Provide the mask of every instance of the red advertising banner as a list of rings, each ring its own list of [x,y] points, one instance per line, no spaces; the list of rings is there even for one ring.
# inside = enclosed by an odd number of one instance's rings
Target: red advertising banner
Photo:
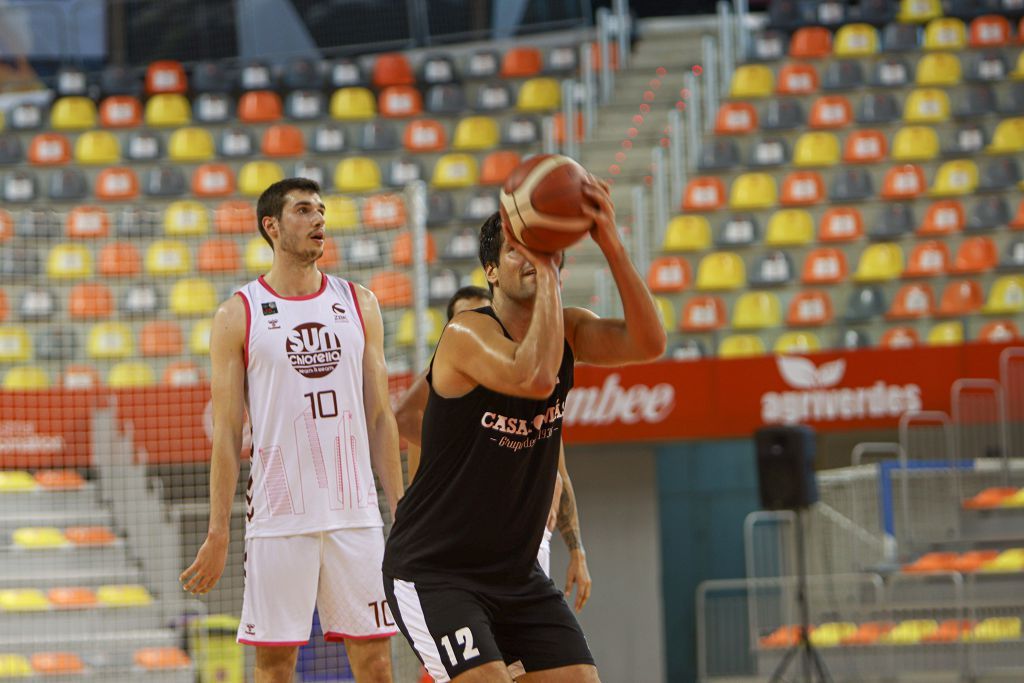
[[[903,413],[920,410],[951,411],[951,385],[962,377],[998,379],[1001,345],[975,343],[962,346],[864,350],[853,353],[823,353],[726,360],[671,361],[617,368],[577,367],[574,387],[566,403],[564,422],[566,443],[585,444],[746,437],[765,424],[803,423],[823,431],[894,427]],[[91,419],[94,408],[115,406],[119,433],[132,435],[139,457],[151,463],[197,462],[209,459],[212,426],[208,386],[122,390],[0,392],[0,467],[84,466],[91,458]],[[410,384],[410,375],[392,376],[389,389],[396,396]]]

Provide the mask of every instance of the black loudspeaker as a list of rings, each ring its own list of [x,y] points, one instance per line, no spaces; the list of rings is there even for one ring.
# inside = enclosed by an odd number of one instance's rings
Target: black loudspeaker
[[[759,483],[760,502],[765,510],[794,510],[806,508],[819,500],[817,484],[813,464],[815,450],[814,431],[804,426],[773,426],[760,429],[754,435]]]

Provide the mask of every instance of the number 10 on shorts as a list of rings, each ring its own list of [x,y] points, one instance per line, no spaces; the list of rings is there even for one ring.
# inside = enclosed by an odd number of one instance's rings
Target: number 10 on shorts
[[[461,661],[465,662],[480,655],[479,650],[473,646],[474,641],[472,632],[469,627],[463,627],[454,632],[454,636],[457,646],[461,646],[462,652],[462,656]],[[460,662],[448,634],[439,639],[443,647],[452,666],[457,666]]]

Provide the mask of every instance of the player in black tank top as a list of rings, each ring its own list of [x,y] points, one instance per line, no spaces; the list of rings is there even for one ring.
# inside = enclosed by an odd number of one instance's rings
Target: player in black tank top
[[[665,336],[655,304],[619,239],[607,185],[591,177],[582,210],[595,221],[591,234],[607,260],[622,300],[625,320],[603,320],[585,309],[562,309],[555,256],[530,251],[514,240],[496,213],[481,229],[480,259],[494,294],[493,306],[456,315],[441,336],[427,379],[431,390],[423,418],[421,463],[415,479],[399,505],[384,557],[385,590],[395,620],[435,681],[508,681],[519,673],[555,670],[560,681],[599,681],[586,640],[562,595],[535,562],[554,487],[565,398],[572,386],[575,361],[612,365],[653,360],[664,352]]]

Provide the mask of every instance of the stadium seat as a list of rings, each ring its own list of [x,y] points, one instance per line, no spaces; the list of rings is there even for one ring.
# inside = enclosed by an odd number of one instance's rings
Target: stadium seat
[[[930,20],[925,27],[923,46],[925,50],[945,50],[956,51],[963,50],[967,43],[967,32],[963,21],[954,17],[941,17]]]
[[[971,237],[963,241],[958,248],[953,262],[952,271],[961,274],[977,274],[987,272],[994,269],[998,264],[998,256],[996,244],[988,237]]]
[[[720,177],[697,177],[690,180],[685,188],[682,207],[683,211],[714,211],[723,207],[725,200],[725,187]]]
[[[209,348],[212,325],[211,320],[207,319],[203,319],[195,322],[192,327],[189,337],[189,351],[194,355],[205,356],[209,356]]]
[[[48,197],[53,200],[64,201],[73,201],[85,199],[89,195],[88,181],[81,168],[61,168],[50,172],[49,177]]]
[[[186,669],[191,667],[191,661],[186,653],[177,647],[169,646],[167,647],[149,647],[136,650],[133,656],[134,665],[144,671],[155,671],[179,669]]]
[[[171,387],[198,387],[206,383],[205,373],[195,362],[187,361],[176,361],[168,364],[165,368],[161,378],[161,385]]]
[[[99,604],[108,607],[135,607],[148,605],[153,602],[153,598],[145,587],[141,585],[102,585],[97,588],[96,593]]]
[[[890,280],[901,276],[904,268],[904,262],[902,249],[898,244],[890,243],[876,243],[868,246],[861,254],[856,271],[854,275],[854,280],[860,282],[874,282]]]
[[[985,52],[971,57],[967,69],[966,80],[972,82],[983,84],[990,82],[999,82],[1007,78],[1009,69],[1006,59],[1000,52]]]
[[[286,118],[304,121],[315,120],[324,116],[325,112],[324,99],[322,93],[316,90],[295,90],[288,94],[284,103],[284,110]],[[197,119],[198,117],[198,105],[197,107]]]
[[[833,46],[834,56],[841,58],[858,58],[870,56],[878,52],[879,48],[879,39],[877,30],[868,23],[849,23],[839,28],[835,34]]]
[[[238,189],[242,195],[254,197],[259,196],[265,189],[275,182],[284,179],[284,173],[281,167],[274,161],[251,161],[242,166],[238,175]]]
[[[776,205],[777,199],[777,191],[774,178],[766,173],[746,173],[736,177],[733,181],[730,192],[730,208],[738,210],[749,210],[770,208]]]
[[[268,127],[264,132],[261,144],[261,150],[264,155],[276,157],[301,156],[305,151],[305,144],[302,131],[296,126],[285,124],[279,124]]]
[[[9,173],[3,178],[3,199],[11,203],[23,203],[32,201],[36,199],[38,195],[38,184],[35,175],[30,172],[16,170]]]
[[[334,187],[343,192],[370,192],[379,190],[381,186],[381,178],[379,166],[373,159],[366,157],[349,157],[340,161],[334,170]]]
[[[18,493],[36,491],[39,487],[38,483],[32,475],[28,471],[8,469],[0,472],[0,494],[9,493]]]
[[[184,242],[165,240],[151,242],[147,249],[145,259],[145,270],[147,274],[160,276],[179,275],[185,274],[191,270],[191,259],[188,248]]]
[[[47,261],[47,274],[49,278],[57,280],[78,279],[86,278],[92,275],[93,269],[93,261],[92,252],[85,246],[78,244],[57,244],[50,249]]]
[[[454,189],[473,186],[478,183],[478,170],[475,158],[467,154],[455,153],[444,155],[438,159],[434,167],[431,183],[433,187],[440,189]]]
[[[72,320],[90,320],[110,317],[114,311],[115,306],[112,292],[105,284],[88,282],[80,282],[73,286],[68,295],[68,311]]]
[[[465,75],[472,78],[484,78],[498,75],[500,68],[500,60],[498,54],[494,51],[490,49],[477,49],[467,55],[463,63],[462,69]]]
[[[903,113],[903,120],[909,123],[933,124],[948,121],[950,117],[950,105],[948,96],[944,90],[933,88],[920,88],[912,91],[906,98]]]
[[[1019,640],[1021,636],[1021,621],[1020,617],[1005,616],[1007,617],[993,617],[987,618],[978,623],[968,632],[963,634],[962,639],[967,642],[990,643],[1005,641],[1010,642]]]
[[[763,168],[783,165],[789,163],[790,159],[788,142],[783,138],[779,137],[766,137],[754,142],[750,149],[749,160],[749,165],[756,168]]]
[[[656,258],[652,261],[647,274],[647,283],[649,288],[653,293],[660,294],[673,293],[682,291],[689,287],[692,280],[690,265],[686,260],[679,257],[669,256],[662,256]]]
[[[329,231],[338,230],[351,230],[359,227],[360,219],[359,208],[356,201],[349,197],[337,195],[330,195],[323,198],[325,205],[325,229]],[[252,218],[255,224],[255,214]]]
[[[752,330],[770,328],[779,326],[782,322],[781,305],[777,296],[773,293],[760,291],[743,292],[734,304],[732,316],[732,328],[737,329]]]
[[[961,95],[957,97],[954,116],[967,119],[980,118],[996,110],[997,104],[993,90],[987,85],[972,84],[964,87]],[[986,134],[984,128],[976,124],[968,124],[961,126],[969,131],[980,131],[972,134],[975,137],[966,137],[962,130],[956,131],[956,138],[945,149],[950,150],[972,151],[978,149],[983,145]]]
[[[327,78],[329,85],[335,88],[366,85],[368,81],[359,63],[356,59],[345,57],[332,60],[326,64]]]
[[[928,283],[903,284],[897,291],[892,301],[886,317],[893,320],[913,319],[931,316],[935,308],[934,292]]]
[[[801,280],[804,284],[833,284],[845,280],[847,276],[847,264],[844,252],[836,248],[824,247],[811,250],[805,259],[802,271]]]
[[[878,346],[882,348],[895,349],[902,349],[914,347],[920,344],[920,339],[918,333],[914,328],[905,326],[896,326],[886,330],[879,340]]]
[[[23,655],[15,653],[0,654],[0,677],[7,678],[31,677],[34,673],[29,659]]]
[[[726,309],[721,297],[703,295],[690,298],[683,306],[680,328],[685,332],[706,332],[719,329],[726,324]]]
[[[531,46],[517,46],[506,51],[501,62],[500,75],[504,78],[528,78],[539,73],[543,67],[543,62],[540,50]]]
[[[996,14],[986,14],[975,18],[970,22],[968,43],[971,48],[1001,47],[1010,43],[1012,32],[1011,24],[1006,17]]]
[[[224,129],[221,133],[218,143],[218,151],[221,156],[229,158],[238,158],[250,156],[254,151],[254,144],[252,135],[247,128],[234,127]]]
[[[980,311],[984,303],[984,294],[980,283],[974,280],[954,280],[945,285],[937,314],[941,316],[963,316],[972,314]]]
[[[999,229],[1011,223],[1010,211],[1003,196],[997,194],[982,197],[976,201],[971,210],[966,229],[973,232]],[[988,189],[983,175],[982,189]],[[1014,163],[1016,161],[1008,160]]]
[[[676,329],[675,311],[672,303],[667,297],[659,296],[654,296],[653,301],[658,312],[661,324],[666,333],[670,333]]]
[[[859,61],[853,60],[831,61],[826,67],[821,84],[822,91],[846,91],[856,89],[864,85],[863,69]]]
[[[1004,157],[985,161],[978,178],[977,189],[988,192],[999,192],[1017,187],[1021,180],[1020,168],[1016,159],[1011,157]],[[976,168],[972,161],[969,166]]]
[[[414,311],[410,310],[404,312],[399,321],[395,337],[395,344],[399,346],[410,346],[415,343],[417,338],[425,338],[428,345],[435,346],[445,325],[443,314],[432,308],[426,309],[428,329],[424,333],[416,334],[415,315]]]
[[[282,76],[282,85],[289,90],[314,90],[322,88],[325,82],[323,64],[313,59],[299,57],[291,60],[286,64]]]
[[[170,159],[183,162],[204,161],[213,158],[215,153],[213,138],[207,129],[199,127],[186,127],[175,130],[170,136],[168,146],[168,152]]]
[[[926,341],[929,346],[941,346],[962,344],[964,340],[963,324],[956,320],[937,323],[930,328],[927,335]]]
[[[144,121],[146,125],[156,127],[172,127],[189,125],[191,118],[191,110],[188,100],[181,94],[158,94],[149,98],[146,102],[144,112]]]
[[[129,318],[138,317],[136,318],[152,317],[158,312],[161,299],[160,293],[155,286],[142,284],[126,286],[119,311],[124,316]]]
[[[978,332],[977,337],[979,341],[990,343],[1005,343],[1017,341],[1021,339],[1021,333],[1014,322],[1007,320],[998,320],[984,324]]]
[[[793,162],[796,167],[822,167],[836,165],[839,161],[839,145],[838,140],[834,134],[825,132],[808,132],[803,134],[797,139],[794,149]]]
[[[745,266],[740,256],[732,252],[714,252],[704,256],[699,263],[697,272],[696,283],[697,288],[702,291],[731,290],[743,287],[746,283]]]
[[[696,252],[711,248],[711,229],[708,220],[702,216],[677,216],[671,219],[665,233],[664,243],[662,247],[665,252]]]
[[[164,233],[170,236],[195,236],[204,235],[209,232],[209,222],[206,208],[199,202],[188,200],[172,202],[165,211],[164,218]]]
[[[153,95],[159,93],[173,93],[184,94],[188,89],[188,82],[184,68],[181,63],[173,60],[159,60],[151,63],[147,66],[145,77],[145,91],[147,95]]]
[[[833,312],[831,298],[827,292],[819,290],[798,291],[790,301],[786,317],[786,325],[797,327],[816,326],[830,324],[833,319]]]
[[[139,193],[139,181],[133,169],[125,167],[111,167],[103,169],[96,177],[95,184],[95,194],[98,199],[117,202],[128,201],[137,197]]]
[[[388,186],[395,188],[403,188],[410,182],[423,179],[423,170],[419,161],[408,158],[396,157],[388,160],[385,172],[385,181]]]
[[[917,230],[917,234],[923,236],[942,236],[954,234],[963,230],[966,223],[965,211],[963,205],[959,200],[950,199],[936,201],[930,204],[920,225]]]
[[[822,242],[844,242],[857,241],[864,236],[863,218],[860,211],[853,207],[830,207],[824,213],[820,221],[818,235],[818,240]]]
[[[924,193],[927,186],[923,171],[920,166],[913,164],[904,164],[889,168],[885,173],[881,195],[883,199],[912,199]]]
[[[825,197],[824,183],[820,174],[815,171],[795,171],[788,174],[783,181],[780,204],[784,206],[805,206],[820,203]]]
[[[897,20],[902,23],[909,24],[919,24],[927,22],[938,17],[943,17],[943,11],[940,0],[900,0]]]
[[[92,100],[83,96],[70,96],[66,97],[59,97],[52,106],[50,120],[51,127],[55,130],[84,130],[96,127],[97,121],[97,110]]]
[[[466,108],[465,93],[462,87],[456,83],[431,85],[426,92],[425,105],[427,111],[436,114],[459,114]]]
[[[1019,314],[1024,311],[1024,276],[1018,275],[1004,275],[997,278],[990,287],[986,303],[983,309],[983,313],[1000,315],[1009,314]]]
[[[87,239],[104,237],[108,236],[110,227],[110,220],[106,210],[101,207],[85,205],[75,207],[68,212],[65,222],[65,233],[67,237]]]
[[[403,145],[409,152],[426,152],[443,151],[447,146],[447,136],[444,128],[438,121],[431,119],[420,119],[409,122],[406,126],[403,137]]]
[[[238,200],[228,200],[219,204],[214,211],[214,225],[216,232],[223,234],[244,234],[251,233],[257,226],[257,217],[255,208],[251,202]]]
[[[278,121],[283,117],[283,106],[279,95],[275,92],[267,90],[252,90],[242,94],[238,102],[237,117],[242,123],[266,123]]]
[[[972,194],[978,186],[979,176],[976,164],[972,161],[963,159],[944,162],[937,171],[930,193],[934,196],[959,196]]]
[[[419,91],[415,87],[404,85],[397,85],[384,88],[378,96],[378,109],[380,116],[391,118],[405,118],[420,115],[423,110],[423,102]]]
[[[53,165],[64,164],[72,160],[71,146],[66,136],[60,133],[41,133],[33,136],[28,149],[28,162],[37,165]]]
[[[0,326],[0,362],[8,363],[29,361],[33,356],[33,346],[31,338],[26,328],[19,326]]]
[[[507,109],[511,107],[514,101],[512,93],[508,85],[500,82],[484,84],[477,88],[474,100],[474,108],[479,111],[484,112],[492,112]]]
[[[181,317],[212,314],[218,305],[218,298],[213,284],[207,280],[199,278],[187,278],[176,281],[170,290],[170,311]]]
[[[229,196],[235,192],[236,187],[234,175],[229,165],[217,163],[199,165],[193,172],[191,184],[192,193],[198,197],[205,198]]]
[[[752,104],[745,102],[725,102],[720,106],[715,118],[715,135],[736,135],[750,133],[758,128],[758,113]]]
[[[478,252],[479,240],[478,234],[475,229],[467,227],[452,233],[443,250],[443,258],[447,260],[475,260]]]
[[[843,161],[847,163],[875,163],[884,159],[888,152],[888,145],[884,134],[880,131],[872,129],[853,130],[846,138],[843,151]]]
[[[558,81],[550,78],[540,77],[542,78],[532,78],[524,82],[520,87],[517,97],[516,107],[519,111],[528,112],[544,112],[556,109],[561,105],[561,95]]]
[[[755,64],[745,64],[737,67],[733,73],[730,86],[729,96],[733,98],[763,98],[772,96],[775,89],[774,74],[767,66]]]
[[[750,334],[736,334],[724,337],[718,347],[717,354],[719,358],[728,359],[755,357],[767,353],[762,339],[758,335]]]
[[[33,672],[43,676],[70,676],[84,674],[85,666],[80,656],[72,652],[39,652],[33,654],[30,660]]]
[[[511,150],[497,150],[489,154],[484,158],[481,166],[479,184],[487,186],[498,186],[502,185],[514,169],[520,164],[521,160],[519,153]]]
[[[0,135],[0,164],[5,165],[11,165],[21,163],[24,159],[24,152],[20,138],[15,134],[8,134]],[[0,125],[1,130],[3,125]]]
[[[776,98],[767,102],[763,119],[761,125],[764,130],[778,131],[795,129],[803,125],[805,121],[805,117],[803,108],[798,99],[792,98]],[[753,122],[756,126],[756,118]]]
[[[32,287],[22,291],[18,307],[19,318],[26,321],[37,321],[51,319],[55,314],[58,308],[57,295],[55,289],[43,287]]]
[[[734,140],[724,137],[717,137],[701,146],[697,167],[699,171],[725,170],[733,167],[740,163],[738,148]]]
[[[372,120],[377,114],[376,99],[371,91],[363,87],[354,86],[340,88],[334,92],[331,98],[329,108],[331,117],[337,120],[350,121]]]
[[[195,98],[193,106],[195,120],[201,123],[208,124],[226,123],[235,116],[235,100],[225,92],[205,92],[200,94]]]
[[[903,274],[904,278],[915,277],[933,277],[941,275],[947,272],[951,260],[949,248],[945,241],[933,241],[918,242],[914,247],[909,256],[907,267]]]
[[[860,124],[867,125],[888,123],[897,120],[900,114],[896,100],[889,93],[873,91],[868,91],[861,96],[856,113],[856,121]]]
[[[35,130],[42,127],[44,118],[42,107],[38,104],[31,102],[23,102],[11,108],[1,123],[5,123],[13,130]]]
[[[769,62],[780,60],[785,56],[787,40],[786,35],[779,31],[771,29],[765,29],[754,33],[750,46],[750,53],[748,57],[750,61]]]
[[[163,156],[163,144],[162,139],[152,132],[148,131],[139,131],[128,135],[125,147],[125,156],[129,159],[135,161],[150,161],[158,159]]]
[[[150,197],[176,197],[184,195],[187,191],[188,185],[181,166],[174,164],[150,168],[146,172],[144,184],[144,193]]]
[[[454,62],[448,55],[442,54],[435,54],[425,56],[419,66],[420,83],[428,84],[449,83],[456,80],[456,70]]]
[[[998,268],[1004,271],[1016,271],[1024,268],[1024,240],[1016,239],[1007,243],[1004,250],[1004,254],[1000,261]]]
[[[383,194],[369,197],[363,202],[362,211],[362,222],[365,227],[373,229],[387,229],[403,227],[406,223],[406,208],[401,196],[394,194]]]
[[[498,125],[493,118],[486,116],[470,116],[460,120],[456,126],[453,138],[453,148],[457,150],[483,150],[490,149],[498,145],[499,141]]]
[[[866,168],[856,167],[845,167],[836,170],[833,174],[829,197],[832,202],[854,202],[863,201],[873,198],[875,194],[871,176]]]
[[[776,81],[776,93],[782,95],[804,95],[816,93],[821,85],[818,73],[813,65],[802,63],[791,63],[783,66],[779,71]]]
[[[738,246],[746,246],[760,241],[761,233],[758,222],[753,215],[744,213],[730,215],[722,222],[715,234],[714,242],[716,246],[727,248]]]
[[[817,129],[836,129],[848,126],[854,121],[853,109],[849,99],[841,95],[825,95],[816,99],[812,106],[809,119],[809,127]]]
[[[106,131],[86,131],[80,135],[75,144],[74,159],[81,164],[108,164],[117,163],[121,157],[119,143],[114,135]]]
[[[110,368],[107,378],[107,386],[113,389],[124,389],[154,386],[156,382],[156,376],[152,367],[146,363],[135,361],[124,361],[114,365]]]
[[[812,216],[805,210],[801,209],[783,209],[776,212],[770,217],[766,231],[765,242],[771,246],[797,246],[811,243],[814,239],[814,229]]]
[[[794,332],[784,332],[777,338],[773,346],[773,353],[778,354],[802,354],[818,352],[821,348],[821,343],[818,335],[812,332]]]
[[[82,364],[71,364],[64,366],[60,376],[59,385],[66,390],[84,390],[100,387],[103,383],[98,371],[94,366]]]
[[[256,236],[251,238],[246,244],[244,255],[244,261],[247,272],[251,274],[262,274],[269,271],[273,262],[273,250],[269,244],[260,236]]]
[[[1005,118],[997,124],[992,136],[991,143],[987,146],[985,151],[991,154],[1011,154],[1021,152],[1024,148],[1024,117]]]
[[[882,205],[876,216],[868,235],[872,240],[896,241],[913,232],[916,224],[912,203],[895,202]]]
[[[240,90],[247,91],[269,90],[275,88],[277,84],[276,74],[268,63],[256,60],[251,60],[242,64],[235,72],[236,82]]]
[[[408,231],[403,231],[397,235],[393,241],[391,249],[391,261],[394,266],[401,267],[412,267],[413,257],[412,234]],[[432,235],[427,232],[425,241],[426,251],[426,263],[431,264],[436,263],[437,255],[436,244]]]
[[[934,159],[939,155],[939,140],[935,129],[930,126],[918,126],[906,126],[899,129],[893,138],[892,158],[897,161],[920,161]]]
[[[1009,222],[1009,227],[1014,230],[1020,230],[1024,229],[1024,200],[1022,200],[1018,203],[1018,207],[1014,216]]]
[[[132,330],[127,324],[120,322],[100,322],[90,326],[87,344],[87,353],[90,358],[97,359],[108,359],[127,358],[135,354]]]
[[[397,85],[412,85],[416,83],[415,75],[409,62],[403,54],[395,52],[378,54],[375,59],[372,67],[371,78],[373,85],[378,88]]]
[[[789,57],[797,59],[822,59],[832,54],[832,32],[821,26],[804,26],[797,29],[790,38],[789,49]]]
[[[412,306],[413,300],[411,281],[407,275],[398,271],[378,271],[371,276],[367,287],[377,296],[378,301],[383,308],[400,308]]]

